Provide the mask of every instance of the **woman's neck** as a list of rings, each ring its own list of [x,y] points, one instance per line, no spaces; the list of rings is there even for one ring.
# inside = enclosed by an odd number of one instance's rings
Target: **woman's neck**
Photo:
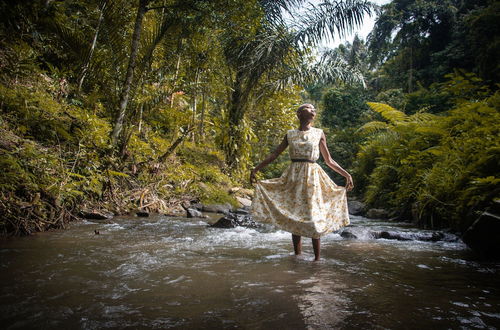
[[[309,130],[312,126],[312,122],[301,122],[299,126],[299,130],[301,131],[305,131]]]

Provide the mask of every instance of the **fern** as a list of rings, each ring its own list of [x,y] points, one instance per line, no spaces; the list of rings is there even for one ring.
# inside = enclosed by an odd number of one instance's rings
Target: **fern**
[[[385,119],[390,122],[390,123],[395,124],[406,121],[408,120],[408,116],[403,112],[396,109],[386,104],[373,102],[367,102],[367,105],[374,111],[378,113]]]
[[[386,130],[390,127],[387,123],[379,121],[372,121],[367,123],[360,127],[357,131],[359,132],[363,132],[369,134],[375,133],[380,131],[382,130]]]

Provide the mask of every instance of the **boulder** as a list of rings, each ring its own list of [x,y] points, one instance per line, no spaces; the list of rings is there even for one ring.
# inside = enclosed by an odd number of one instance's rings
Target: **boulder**
[[[137,211],[136,214],[137,217],[149,217],[149,212],[143,211]]]
[[[232,210],[232,205],[228,203],[224,203],[226,204],[217,204],[207,205],[203,205],[202,211],[204,212],[219,213],[227,214],[228,213]]]
[[[254,190],[250,189],[243,188],[238,191],[238,195],[243,196],[249,197],[253,197],[254,193]]]
[[[225,216],[221,218],[215,223],[210,225],[210,227],[221,228],[233,228],[239,225],[235,222],[233,218],[226,216]]]
[[[205,206],[201,203],[196,202],[198,203],[193,203],[188,207],[194,209],[195,209],[199,211],[202,211],[204,207]]]
[[[250,207],[250,206],[252,202],[250,199],[242,197],[236,196],[237,201],[242,205],[240,206],[246,207]]]
[[[406,241],[412,240],[413,239],[407,236],[402,233],[397,232],[381,231],[383,232],[375,233],[372,235],[376,238],[389,239],[395,240]]]
[[[219,228],[233,228],[239,226],[251,228],[256,228],[260,226],[252,219],[251,214],[241,214],[230,212],[220,219],[215,223],[209,226]]]
[[[233,211],[233,213],[240,214],[250,214],[250,212],[247,208],[243,207],[245,208],[239,208]]]
[[[414,232],[385,231],[384,231],[379,232],[372,232],[372,236],[377,239],[386,239],[404,241],[421,241],[434,242],[441,241],[454,242],[458,240],[458,237],[452,234],[441,232],[424,232],[420,231]]]
[[[248,198],[253,196],[254,192],[253,190],[239,187],[234,187],[229,190],[229,193],[240,197]]]
[[[199,210],[192,208],[187,208],[186,210],[186,214],[187,218],[204,218],[205,216]]]
[[[339,235],[345,239],[357,239],[358,237],[354,234],[348,231],[345,231],[345,230]]]
[[[354,215],[362,215],[365,209],[365,204],[359,201],[353,200],[348,200],[348,206],[349,214]]]
[[[500,216],[487,212],[483,212],[479,217],[465,232],[462,238],[465,243],[473,250],[486,257],[491,257],[500,258]]]
[[[78,214],[78,216],[85,219],[94,220],[108,220],[112,218],[113,218],[114,214],[108,211],[104,210],[81,210]]]
[[[372,208],[367,211],[365,215],[367,218],[374,219],[388,219],[390,216],[390,212],[384,209],[380,209]]]

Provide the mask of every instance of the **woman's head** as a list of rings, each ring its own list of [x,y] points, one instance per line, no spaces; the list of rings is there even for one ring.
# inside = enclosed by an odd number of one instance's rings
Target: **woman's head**
[[[316,114],[316,110],[312,104],[306,103],[307,104],[302,104],[297,110],[297,117],[298,117],[300,121],[307,120],[312,120],[315,118]]]

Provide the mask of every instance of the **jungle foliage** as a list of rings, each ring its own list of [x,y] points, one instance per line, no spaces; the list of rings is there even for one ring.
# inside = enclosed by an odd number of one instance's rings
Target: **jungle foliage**
[[[181,210],[179,204],[195,199],[205,202],[237,204],[228,192],[232,186],[246,184],[248,166],[270,151],[294,123],[294,110],[301,102],[299,82],[322,79],[352,81],[360,80],[360,76],[345,63],[314,64],[310,49],[324,38],[344,33],[361,23],[364,14],[374,7],[367,1],[359,0],[342,3],[327,1],[321,6],[307,6],[304,0],[276,1],[113,0],[25,1],[6,0],[0,3],[0,99],[1,115],[0,158],[1,232],[23,234],[62,226],[84,209],[105,209],[119,214],[136,209],[169,213]],[[284,165],[284,160],[272,166],[264,176],[276,174]],[[295,18],[293,26],[285,23],[285,14]]]
[[[500,181],[498,174],[500,155],[499,125],[500,121],[500,95],[497,91],[477,100],[456,100],[448,111],[436,115],[425,111],[421,111],[408,115],[383,103],[369,103],[370,108],[381,115],[384,120],[368,122],[359,129],[369,136],[357,155],[355,172],[361,189],[364,190],[366,200],[370,205],[395,209],[404,218],[408,219],[412,218],[422,226],[433,228],[447,227],[462,231],[470,225],[473,218],[470,213],[487,209],[497,202],[500,194]],[[454,95],[456,92],[456,77],[451,77],[450,86],[441,87]]]
[[[321,121],[328,131],[328,142],[334,159],[353,172],[356,186],[355,193],[371,207],[389,208],[398,219],[411,220],[423,227],[432,228],[447,227],[459,231],[465,230],[478,212],[495,208],[500,201],[498,171],[500,167],[499,152],[498,55],[499,36],[492,31],[497,31],[500,13],[497,1],[433,1],[394,0],[381,7],[374,27],[366,42],[357,38],[332,50],[328,50],[329,55],[349,62],[364,74],[367,88],[360,88],[347,84],[327,85],[313,85],[309,88],[311,99],[321,99]]]
[[[463,214],[488,208],[498,197],[498,40],[499,4],[495,1],[395,0],[379,8],[375,28],[366,41],[359,38],[316,55],[315,48],[324,39],[341,37],[360,25],[364,14],[371,13],[374,7],[367,1],[324,1],[313,7],[304,0],[209,0],[89,0],[45,0],[23,1],[8,0],[0,2],[0,213],[0,232],[22,234],[62,227],[83,209],[106,209],[120,214],[136,209],[170,213],[181,210],[180,204],[191,200],[237,204],[229,188],[246,184],[248,168],[262,160],[296,124],[295,109],[300,104],[311,99],[321,111],[320,124],[326,133],[333,158],[355,174],[356,193],[371,205],[392,208],[401,218],[415,218],[423,226],[464,228]],[[285,155],[261,173],[262,178],[277,177],[287,164]]]

